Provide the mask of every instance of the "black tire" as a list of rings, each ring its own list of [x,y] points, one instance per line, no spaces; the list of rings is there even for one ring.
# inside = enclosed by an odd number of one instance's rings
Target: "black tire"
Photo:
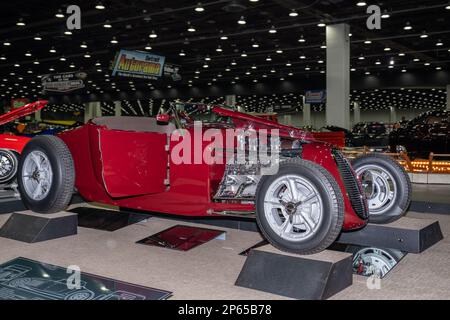
[[[351,162],[353,168],[357,173],[359,168],[368,165],[375,165],[381,168],[391,175],[396,184],[396,188],[394,197],[392,200],[392,205],[384,212],[377,214],[369,207],[369,220],[371,223],[384,224],[392,222],[402,217],[408,211],[411,201],[412,185],[409,176],[403,167],[396,161],[387,155],[377,154],[369,154],[355,159]]]
[[[17,178],[21,198],[26,207],[34,212],[48,214],[63,211],[67,208],[73,195],[75,178],[75,173],[73,160],[70,151],[64,142],[59,137],[43,135],[34,138],[27,144],[22,153]],[[46,197],[40,200],[34,200],[28,195],[24,187],[23,166],[26,158],[32,151],[38,151],[42,152],[48,157],[53,174],[52,182],[48,193]]]
[[[0,184],[7,184],[12,181],[15,177],[18,169],[18,157],[16,153],[12,151],[5,149],[0,149]],[[5,170],[5,168],[3,168],[3,165],[7,165],[4,162],[5,161],[8,162],[8,167],[11,166],[10,170]],[[5,160],[3,161],[2,160],[3,158]]]
[[[257,223],[263,235],[272,245],[280,250],[298,254],[307,255],[317,253],[323,251],[333,243],[341,232],[344,218],[344,205],[342,193],[336,181],[329,172],[322,167],[312,162],[301,159],[290,159],[281,163],[277,174],[268,176],[263,176],[258,186],[256,193],[256,217]],[[301,242],[290,241],[282,238],[270,227],[264,212],[264,199],[270,185],[277,179],[286,175],[296,175],[306,179],[316,188],[322,201],[323,207],[322,220],[318,228],[313,236]]]

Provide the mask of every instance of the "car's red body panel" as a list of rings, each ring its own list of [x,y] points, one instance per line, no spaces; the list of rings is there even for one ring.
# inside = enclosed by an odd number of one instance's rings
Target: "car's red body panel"
[[[175,164],[170,154],[178,141],[170,141],[169,150],[165,149],[167,135],[155,132],[140,132],[112,130],[92,122],[73,130],[64,132],[58,135],[68,146],[74,159],[76,175],[76,187],[84,199],[134,209],[190,216],[213,216],[225,211],[235,211],[248,212],[256,210],[252,203],[228,202],[216,202],[213,198],[225,172],[225,164],[208,164],[203,161],[199,164]],[[232,117],[234,125],[238,128],[269,129],[278,129],[280,137],[306,141],[302,148],[302,158],[316,163],[322,166],[332,174],[343,192],[345,208],[344,231],[363,227],[367,222],[356,214],[346,193],[343,181],[336,163],[332,155],[332,146],[326,143],[314,141],[310,134],[299,129],[283,125],[249,115],[222,108],[215,108],[214,112],[227,117]],[[202,142],[203,151],[211,142]],[[194,136],[194,127],[188,127],[189,132]],[[170,181],[170,186],[163,183],[166,178]],[[195,155],[191,153],[191,159],[194,160]],[[217,126],[221,131],[225,128]]]
[[[49,101],[42,100],[40,101],[34,102],[13,110],[12,111],[2,115],[0,115],[0,126],[25,116],[35,113],[35,112],[44,108]],[[31,139],[27,137],[15,136],[11,134],[0,134],[0,149],[6,149],[14,151],[20,154],[25,146],[28,142]]]

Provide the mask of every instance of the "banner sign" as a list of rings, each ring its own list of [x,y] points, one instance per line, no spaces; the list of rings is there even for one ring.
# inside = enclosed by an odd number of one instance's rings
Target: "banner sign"
[[[325,103],[326,101],[326,91],[324,90],[308,90],[310,91],[306,91],[305,99],[305,103],[310,104],[318,104]]]
[[[42,84],[44,91],[58,92],[61,93],[70,92],[76,90],[81,89],[85,87],[84,82],[87,76],[87,74],[83,72],[66,72],[68,73],[52,74],[42,75]]]
[[[164,69],[164,75],[167,76],[171,77],[173,81],[180,81],[182,78],[180,74],[180,66],[171,64],[165,64]]]
[[[137,51],[121,50],[117,56],[113,65],[113,70],[112,75],[115,76],[131,77],[156,80],[162,76],[164,69],[165,57],[152,54],[147,52]]]
[[[29,103],[28,99],[23,98],[19,98],[17,99],[12,99],[11,102],[10,110],[13,110],[21,107]]]

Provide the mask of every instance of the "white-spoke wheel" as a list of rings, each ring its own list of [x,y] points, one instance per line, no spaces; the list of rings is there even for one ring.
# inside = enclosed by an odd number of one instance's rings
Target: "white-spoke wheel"
[[[360,178],[367,198],[369,209],[371,215],[380,215],[390,210],[395,203],[396,194],[398,189],[394,177],[389,172],[379,165],[364,165],[356,169],[356,172]]]
[[[314,235],[317,231],[321,223],[323,214],[323,207],[322,200],[316,187],[308,180],[302,177],[294,175],[288,175],[280,177],[271,183],[269,186],[264,199],[264,212],[270,228],[282,238],[289,241],[298,242],[305,241]]]
[[[28,197],[36,201],[44,199],[49,193],[53,180],[53,173],[50,161],[47,155],[41,151],[35,150],[28,154],[24,160],[22,170],[22,179],[25,191]]]

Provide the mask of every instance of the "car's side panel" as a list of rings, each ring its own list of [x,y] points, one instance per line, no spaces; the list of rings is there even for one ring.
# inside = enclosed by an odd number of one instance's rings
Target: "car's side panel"
[[[115,130],[110,130],[101,128],[98,130],[99,140],[99,145],[102,167],[102,176],[105,189],[112,198],[118,198],[164,192],[166,189],[164,182],[167,176],[167,172],[168,154],[165,148],[167,141],[167,134],[148,132],[134,132]]]
[[[18,153],[21,153],[26,144],[30,141],[31,138],[4,134],[0,134],[0,148],[2,149],[6,149],[10,150],[15,151]]]

